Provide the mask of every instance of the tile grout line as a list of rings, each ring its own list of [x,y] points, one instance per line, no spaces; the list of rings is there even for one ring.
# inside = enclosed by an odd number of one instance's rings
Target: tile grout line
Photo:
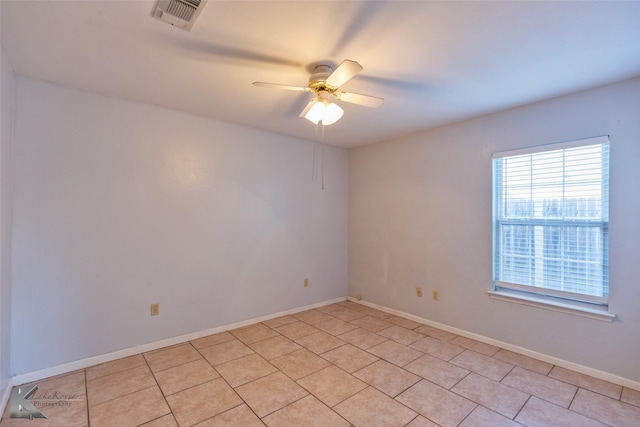
[[[412,423],[418,418],[423,415],[421,415],[421,414],[415,411],[413,411],[417,413],[417,415],[413,418],[406,424],[403,426],[406,427],[408,426]]]
[[[263,417],[260,417],[242,397],[236,390],[236,388],[232,387],[224,377],[217,370],[207,359],[207,361],[212,367],[220,376],[225,382],[234,392],[240,399],[244,405],[248,407],[260,421],[264,424],[263,419],[269,415],[276,412],[281,409],[285,408],[291,404],[296,402],[309,395],[310,393],[305,389],[308,394],[298,399],[293,402],[291,402],[283,407],[264,415]],[[280,372],[293,382],[297,384],[296,381],[291,378],[284,372],[274,365],[268,360],[258,353],[254,351],[254,354],[257,354],[259,356],[276,369],[277,371],[252,380],[243,384],[237,386],[241,387],[252,383],[275,373]],[[270,329],[279,334],[277,336],[283,336],[288,339],[290,339],[269,326],[267,325],[263,325]],[[234,337],[237,340],[241,342],[248,347],[251,348],[249,345],[243,342],[230,332]],[[211,419],[221,414],[217,414],[212,417],[208,418]],[[265,341],[270,338],[262,340],[255,342],[260,342]],[[237,360],[243,357],[233,359]],[[235,408],[241,405],[237,405]],[[259,324],[263,324],[262,322]],[[230,410],[234,408],[230,408]],[[270,337],[273,338],[275,337]],[[286,353],[289,354],[291,353]],[[230,362],[232,361],[227,361]],[[226,363],[228,362],[223,362]]]
[[[480,406],[483,406],[475,402],[472,402],[476,404],[476,405],[460,422],[455,426],[459,426],[463,424],[466,419],[470,417],[473,412]],[[486,408],[484,409],[488,409],[488,410],[490,409]],[[494,412],[496,411],[491,411]]]
[[[262,417],[258,416],[258,415],[234,388],[227,382],[227,383],[238,396],[242,401],[244,405],[246,405],[263,424],[265,424],[263,420],[266,417],[280,410],[285,408],[293,403],[294,403],[306,397],[311,394],[304,388],[305,387],[299,386],[302,388],[308,393],[295,401],[289,403],[281,408],[279,408],[267,414],[266,414]],[[274,365],[268,360],[258,353],[254,353],[257,354],[261,357],[268,363],[276,369],[277,371],[252,380],[246,383],[240,385],[237,387],[241,387],[252,383],[268,376],[276,373],[279,372],[281,373],[290,380],[297,384],[297,382],[292,378],[284,372]],[[278,333],[278,336],[282,336],[294,342],[291,338],[287,337],[276,330],[267,325],[263,325],[275,332]],[[262,340],[256,342],[259,342],[265,341],[269,338]],[[247,345],[249,347],[250,345],[243,342],[243,344]],[[219,376],[224,379],[222,375]],[[298,318],[297,321],[301,321]],[[303,345],[302,348],[306,348]],[[289,354],[293,353],[294,352],[290,352]],[[233,360],[237,360],[239,359],[235,359]],[[216,414],[214,417],[217,416]],[[237,336],[236,339],[238,339]],[[273,338],[275,337],[270,337]],[[226,383],[226,378],[225,381]]]
[[[192,344],[193,347],[208,365],[217,373],[219,377],[208,381],[209,382],[217,380],[222,379],[226,384],[235,394],[239,398],[242,403],[239,404],[220,413],[214,415],[204,420],[197,422],[201,423],[220,415],[221,414],[227,412],[236,408],[244,404],[246,406],[252,411],[257,418],[261,420],[261,419],[242,397],[220,373],[211,362],[209,362],[203,354]],[[193,388],[206,383],[199,384],[179,391],[174,394]],[[235,340],[241,341],[236,338],[234,334],[230,334],[233,335]],[[172,408],[169,406],[170,410]],[[170,412],[173,414],[173,411]],[[242,343],[245,345],[247,344]],[[191,343],[191,341],[188,342]],[[229,341],[224,341],[227,342]],[[238,359],[233,359],[236,360]],[[175,420],[175,415],[174,418]],[[176,422],[177,424],[177,419]]]
[[[534,397],[533,395],[529,395],[529,396],[522,406],[517,412],[512,419],[514,422],[520,413],[525,407],[532,398],[533,397]]]
[[[571,411],[571,406],[573,403],[580,389],[580,387],[576,386],[576,388],[575,392],[574,392],[570,402],[569,403],[566,409]]]
[[[313,396],[315,399],[316,397],[307,391],[307,394],[295,400],[280,408],[274,410],[266,414],[262,417],[257,417],[264,423],[263,419],[281,410],[286,408],[291,405],[309,396]]]
[[[353,377],[361,381],[361,380],[353,376],[353,374],[346,371],[332,362],[328,360],[322,356],[324,354],[342,347],[350,343],[347,342],[333,349],[328,350],[322,353],[318,354],[310,350],[306,347],[286,336],[286,338],[302,346],[302,348],[330,363],[330,365],[308,374],[296,380],[291,377],[285,372],[276,367],[276,369],[304,390],[307,394],[300,398],[295,401],[288,404],[283,407],[271,412],[272,413],[266,414],[263,418],[258,417],[261,421],[268,416],[281,410],[289,406],[294,403],[299,401],[309,396],[311,396],[322,404],[335,414],[346,421],[349,425],[353,425],[336,411],[333,408],[357,394],[369,388],[373,388],[371,385],[363,381],[362,382],[368,386],[363,389],[359,391],[337,403],[332,407],[330,407],[317,396],[312,392],[297,382],[331,366],[334,366],[344,372],[348,375]],[[318,332],[313,332],[313,333],[296,338],[300,339],[314,334]],[[379,359],[361,368],[362,370],[381,359]],[[325,333],[331,336],[337,338],[337,335],[331,334],[325,331],[320,330]],[[315,326],[303,321],[299,319],[297,320],[305,323],[310,326],[315,327]],[[283,357],[289,354],[291,354],[296,351],[291,352],[279,357]],[[394,400],[394,398],[390,398]]]
[[[175,416],[173,415],[173,411],[167,400],[163,390],[162,389],[159,384],[155,375],[155,374],[151,368],[147,359],[144,352],[141,355],[154,380],[158,389],[159,390],[166,405],[169,410],[169,412],[176,423],[177,425],[177,421],[175,420]],[[165,416],[168,414],[165,414],[161,416]],[[148,422],[152,420],[150,420],[145,421]]]
[[[604,397],[617,401],[621,403],[626,403],[621,400],[623,390],[625,387],[618,384],[612,383],[603,380],[599,380],[618,386],[622,389],[620,390],[619,397],[614,398],[603,393],[599,391],[577,384],[566,381],[562,379],[550,376],[550,374],[553,370],[553,367],[545,377],[556,380],[565,384],[573,386],[577,388],[576,392],[574,395],[574,399],[577,394],[577,390],[581,388],[587,391],[589,391]],[[556,366],[554,364],[554,369]],[[573,398],[572,400],[571,404],[573,402]],[[636,406],[635,404],[631,406]],[[527,369],[522,367],[520,368]]]
[[[218,379],[222,379],[225,383],[234,393],[239,398],[241,403],[225,410],[197,423],[204,422],[244,405],[248,407],[253,415],[259,420],[264,423],[265,418],[294,404],[310,396],[322,404],[326,408],[351,425],[353,424],[332,408],[334,408],[362,392],[369,389],[375,391],[417,414],[406,425],[410,424],[418,418],[422,416],[431,421],[431,419],[422,415],[417,409],[416,410],[395,399],[422,381],[427,382],[475,404],[475,405],[458,424],[459,425],[469,418],[474,411],[480,406],[499,415],[504,416],[496,411],[488,408],[452,390],[472,373],[474,373],[495,383],[516,390],[523,392],[518,388],[512,387],[502,382],[517,368],[540,375],[549,379],[558,381],[563,384],[569,385],[575,387],[575,391],[567,407],[560,405],[538,396],[529,392],[524,392],[528,397],[512,418],[504,417],[520,424],[514,420],[518,417],[534,396],[541,401],[548,403],[558,408],[594,421],[603,422],[581,413],[570,409],[578,395],[580,389],[625,405],[634,408],[640,408],[640,406],[630,403],[621,401],[626,387],[615,384],[620,386],[616,399],[600,392],[564,380],[550,375],[557,366],[553,364],[546,374],[542,374],[519,364],[505,361],[495,357],[503,349],[497,346],[497,350],[491,355],[477,352],[474,350],[465,346],[460,346],[466,351],[475,352],[492,360],[499,361],[513,366],[497,381],[471,369],[468,369],[469,372],[450,387],[446,388],[428,379],[407,370],[405,366],[426,355],[442,361],[453,366],[459,367],[463,369],[467,369],[452,362],[451,362],[457,355],[445,360],[433,355],[411,347],[411,345],[420,340],[427,337],[433,338],[444,344],[459,345],[447,340],[443,339],[427,334],[419,332],[423,337],[409,344],[404,344],[399,342],[394,339],[383,336],[379,333],[396,326],[402,328],[408,331],[416,332],[415,329],[419,329],[421,325],[410,328],[390,322],[371,314],[365,313],[362,316],[351,321],[345,321],[332,315],[331,313],[340,310],[349,310],[360,313],[360,312],[348,307],[340,306],[340,309],[332,310],[326,312],[318,312],[334,318],[312,324],[307,321],[303,320],[292,315],[296,322],[300,322],[318,330],[295,339],[301,339],[316,333],[322,332],[334,338],[344,341],[344,343],[335,348],[327,350],[321,353],[316,353],[293,339],[277,331],[275,328],[261,322],[254,324],[264,326],[271,332],[275,332],[277,335],[259,339],[251,344],[247,344],[231,331],[228,332],[232,339],[198,349],[193,343],[193,340],[144,353],[140,353],[144,362],[144,364],[109,374],[100,376],[89,380],[87,371],[90,367],[82,369],[84,376],[84,383],[86,399],[86,405],[87,427],[91,427],[91,409],[89,403],[89,399],[88,386],[91,381],[122,373],[138,368],[145,365],[151,373],[154,380],[154,385],[140,389],[130,393],[126,393],[100,403],[93,406],[97,407],[112,400],[155,387],[159,388],[169,412],[151,420],[146,420],[143,424],[153,421],[171,414],[175,421],[175,416],[167,400],[167,396],[160,386],[155,374],[177,367],[182,366],[197,361],[192,360],[154,372],[151,369],[147,354],[154,353],[187,344],[199,355],[199,360],[203,360],[211,367],[218,377],[173,393],[173,394],[187,390]],[[268,364],[273,367],[276,371],[239,385],[235,388],[224,378],[216,368],[204,355],[201,351],[219,344],[231,341],[235,340],[252,350],[253,354],[257,355]],[[243,386],[279,372],[307,393],[305,395],[261,417],[258,416],[255,412],[235,389]],[[297,350],[293,350],[276,357],[276,359],[293,353],[300,350],[305,350],[317,357],[321,358],[329,363],[329,365],[314,371],[306,374],[297,380],[295,380],[274,364],[252,348],[251,345],[264,342],[275,337],[282,337],[302,347]],[[335,367],[350,377],[362,382],[366,387],[343,399],[331,407],[310,390],[299,384],[299,381],[330,367]],[[354,374],[373,365],[379,361],[383,361],[405,372],[416,376],[419,379],[414,383],[408,386],[394,396],[391,396],[378,389],[367,381],[361,379]],[[377,359],[359,368],[353,372],[349,372],[324,357],[324,355],[330,352],[346,346],[349,345],[376,358]],[[389,341],[396,344],[421,353],[418,357],[401,366],[369,351],[370,349]],[[361,348],[351,343],[340,338],[340,336],[355,330],[361,330],[385,339],[382,343],[377,344],[366,349]],[[315,326],[324,322],[328,322],[335,319],[339,320],[355,327],[355,329],[337,334],[327,332]],[[378,331],[373,331],[354,324],[353,322],[368,317],[392,324]],[[254,326],[253,324],[236,329],[235,331],[240,330]],[[225,363],[238,360],[247,355],[230,360]],[[581,378],[573,382],[583,382]],[[530,358],[536,361],[540,359]],[[586,374],[580,374],[588,377]],[[608,383],[608,381],[600,380]]]
[[[91,379],[87,379],[87,384],[96,380],[102,379],[111,376],[136,369],[141,367],[145,365],[140,365],[136,366],[120,370],[121,371],[114,372],[96,377]],[[110,362],[105,362],[108,363],[112,363]],[[146,361],[145,359],[145,363],[146,365]],[[152,372],[150,368],[150,372]],[[100,365],[95,365],[98,366]],[[69,374],[64,374],[67,375]]]
[[[412,421],[418,416],[422,415],[419,411],[408,406],[402,402],[398,401],[395,397],[390,397],[381,391],[378,390],[378,389],[371,385],[367,384],[369,386],[357,393],[360,393],[370,388],[377,392],[378,392],[391,399],[395,402],[399,404],[413,412],[414,412],[418,415],[412,419]]]
[[[384,360],[400,369],[402,369],[406,371],[403,366],[399,366],[394,363],[389,361],[374,354],[368,351],[368,349],[364,351],[378,358],[379,359],[375,361],[370,363],[367,365],[359,369],[358,370],[358,371],[372,365],[380,360]],[[396,402],[400,404],[413,412],[415,412],[417,415],[412,420],[420,416],[420,413],[417,411],[413,409],[408,407],[401,402],[397,401],[395,397],[396,397],[401,394],[402,394],[402,392],[397,395],[394,397],[389,396],[384,393],[380,392],[384,395],[390,398]],[[411,348],[407,345],[405,345],[396,341],[383,336],[378,333],[382,331],[383,330],[385,330],[389,328],[385,328],[379,331],[372,331],[362,328],[360,329],[362,329],[375,334],[382,337],[387,339],[388,340],[384,342],[390,341],[394,342],[400,345],[402,345],[408,348]],[[371,388],[379,392],[381,391],[379,390],[378,390],[374,387],[366,382],[364,383],[368,385],[369,386],[364,389],[358,392],[359,393],[369,388]],[[419,382],[422,380],[432,382],[418,375],[419,378],[421,378],[421,380],[417,381]],[[469,370],[469,374],[468,372],[463,379],[467,377],[473,371]],[[351,396],[349,397],[344,399],[343,402],[347,400],[353,396]],[[423,356],[426,353],[424,353],[420,351],[420,353],[422,353],[422,356],[419,356],[418,358]],[[353,373],[346,372],[350,375],[353,376]],[[407,389],[413,387],[417,382],[408,388]],[[463,396],[459,396],[468,400],[470,399],[468,399]],[[478,406],[478,403],[471,401],[472,402]],[[332,334],[329,334],[335,337],[337,336],[333,334]],[[328,361],[333,364],[331,365],[337,366],[332,363],[332,362]],[[445,361],[446,363],[450,363],[451,362]],[[370,348],[376,347],[375,346],[375,345],[371,347]],[[513,369],[516,367],[514,366],[511,368]],[[341,402],[337,404],[336,405],[336,406],[341,403]],[[350,322],[349,322],[347,323],[354,324]],[[497,353],[498,350],[493,354]],[[458,366],[454,364],[453,364],[451,365]],[[468,416],[473,410],[467,415]],[[357,348],[359,347],[355,346],[353,346]],[[454,384],[452,387],[453,387],[456,385]],[[493,357],[491,356],[486,356],[489,357]],[[458,382],[462,381],[462,379],[459,381]],[[372,316],[370,317],[374,317],[374,318],[376,317]],[[322,355],[323,354],[319,355],[322,356]],[[438,385],[436,384],[435,384],[436,386]],[[449,391],[451,391],[450,388]],[[308,374],[311,375],[313,374]],[[311,394],[313,395],[312,392]],[[329,312],[328,314],[330,314]],[[356,318],[355,320],[357,320]],[[355,326],[357,326],[356,324]],[[406,327],[405,329],[407,329]],[[442,341],[441,339],[440,341]],[[361,348],[360,350],[362,350]],[[410,361],[409,363],[411,363]],[[357,372],[356,370],[355,372]],[[355,378],[357,378],[356,376]],[[406,389],[404,390],[406,391]],[[455,394],[457,394],[456,392]]]
[[[87,368],[83,369],[84,375],[85,394],[86,398],[86,409],[87,423],[87,427],[91,427],[89,402],[88,389],[88,382],[86,369]]]
[[[498,381],[497,382],[501,384],[506,385],[502,381],[510,374],[516,369],[517,365],[513,365],[513,367]]]

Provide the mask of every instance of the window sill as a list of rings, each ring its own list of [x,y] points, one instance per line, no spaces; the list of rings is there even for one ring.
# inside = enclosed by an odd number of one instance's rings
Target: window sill
[[[516,291],[502,289],[498,290],[487,291],[490,297],[499,300],[560,312],[586,317],[607,322],[612,322],[616,318],[615,314],[609,312],[604,308],[598,308],[588,304],[538,295],[524,293]]]

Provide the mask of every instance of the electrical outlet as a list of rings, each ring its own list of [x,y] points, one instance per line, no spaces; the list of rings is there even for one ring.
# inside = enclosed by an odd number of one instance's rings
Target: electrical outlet
[[[306,278],[304,280],[304,287],[308,287],[309,285],[309,280],[310,279]]]
[[[416,295],[417,297],[421,297],[423,296],[421,287],[416,287]]]
[[[437,290],[433,290],[432,293],[432,298],[434,301],[438,301],[439,299],[439,292]]]
[[[153,316],[159,315],[159,303],[154,303],[150,305],[150,315]]]

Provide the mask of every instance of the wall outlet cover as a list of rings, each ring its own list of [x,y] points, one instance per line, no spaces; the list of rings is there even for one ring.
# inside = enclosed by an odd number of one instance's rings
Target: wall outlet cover
[[[159,315],[159,303],[154,303],[150,305],[150,312],[151,316],[154,316]]]

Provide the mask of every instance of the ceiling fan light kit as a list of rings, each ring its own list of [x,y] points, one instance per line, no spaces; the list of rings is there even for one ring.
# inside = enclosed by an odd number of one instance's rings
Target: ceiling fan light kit
[[[316,96],[308,103],[299,116],[305,118],[315,124],[330,125],[336,122],[342,117],[344,110],[331,100],[338,100],[372,108],[379,107],[384,103],[384,99],[372,96],[340,91],[340,87],[359,73],[363,68],[358,62],[346,59],[335,70],[328,64],[319,64],[315,66],[309,80],[308,87],[301,87],[261,82],[253,82],[255,86],[314,93]]]
[[[320,121],[322,125],[330,125],[336,122],[343,116],[344,110],[335,103],[329,102],[328,97],[328,92],[322,91],[312,100],[303,111],[300,116],[305,118],[313,123],[317,125]]]

